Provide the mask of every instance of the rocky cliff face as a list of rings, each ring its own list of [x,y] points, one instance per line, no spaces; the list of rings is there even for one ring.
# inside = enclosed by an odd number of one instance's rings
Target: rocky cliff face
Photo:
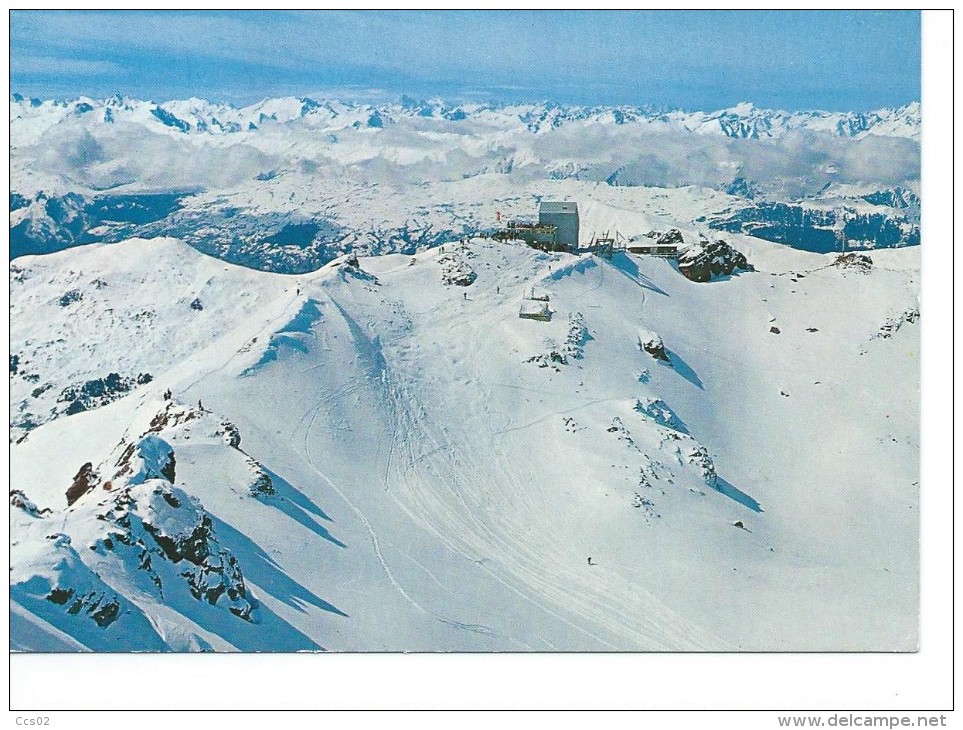
[[[750,271],[754,268],[749,264],[745,256],[720,238],[711,242],[703,240],[696,244],[690,245],[680,253],[678,260],[679,271],[690,280],[697,282],[708,282],[714,277],[730,275],[737,271]]]
[[[817,253],[831,253],[840,249],[837,231],[844,232],[848,247],[866,249],[918,245],[920,241],[919,217],[919,199],[907,191],[900,193],[884,191],[879,193],[864,196],[863,200],[886,207],[862,212],[844,209],[846,205],[841,205],[841,211],[829,210],[798,203],[760,202],[733,212],[708,218],[710,228],[749,235]]]
[[[236,491],[266,500],[276,494],[269,474],[257,461],[239,450],[240,435],[236,427],[200,407],[194,408],[169,399],[141,436],[120,442],[109,459],[100,463],[86,462],[78,471],[66,493],[66,510],[39,509],[22,490],[11,490],[10,501],[14,511],[12,547],[26,573],[22,582],[16,573],[11,575],[11,591],[26,605],[43,607],[41,613],[89,648],[110,648],[112,639],[102,633],[119,620],[127,640],[144,632],[136,628],[143,618],[131,598],[184,607],[198,601],[233,616],[235,620],[256,624],[258,603],[251,594],[235,553],[221,542],[215,519],[197,498],[174,484],[178,477],[174,443],[208,436],[213,447],[235,453],[240,473],[250,477]],[[142,637],[146,648],[164,649],[165,643]],[[35,533],[49,535],[48,540],[23,536]]]

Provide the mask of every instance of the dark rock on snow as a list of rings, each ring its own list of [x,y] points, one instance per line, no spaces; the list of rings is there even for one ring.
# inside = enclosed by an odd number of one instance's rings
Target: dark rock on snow
[[[89,491],[99,483],[99,477],[94,470],[91,462],[88,462],[83,465],[75,476],[71,485],[66,492],[66,497],[68,506],[72,505],[82,496]]]
[[[645,234],[646,237],[654,239],[655,245],[665,246],[674,245],[680,247],[684,245],[684,240],[682,232],[676,228],[672,228],[664,232],[656,231],[651,231]]]
[[[639,347],[654,358],[666,362],[671,362],[667,353],[661,336],[654,333],[650,333],[646,335],[640,335],[639,342]]]
[[[689,246],[680,253],[678,260],[678,266],[681,273],[689,279],[696,282],[708,282],[714,277],[732,274],[735,270],[750,271],[754,270],[743,254],[733,248],[723,240],[719,239],[712,242],[704,241]]]
[[[853,269],[860,272],[867,273],[872,269],[873,262],[870,256],[852,252],[850,253],[842,254],[837,257],[833,263],[834,266],[843,269]]]

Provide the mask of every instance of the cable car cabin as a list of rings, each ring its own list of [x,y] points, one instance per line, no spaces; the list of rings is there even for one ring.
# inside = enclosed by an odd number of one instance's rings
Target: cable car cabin
[[[629,253],[652,255],[665,258],[678,258],[679,248],[677,244],[648,243],[636,242],[634,241],[629,243],[626,249]]]

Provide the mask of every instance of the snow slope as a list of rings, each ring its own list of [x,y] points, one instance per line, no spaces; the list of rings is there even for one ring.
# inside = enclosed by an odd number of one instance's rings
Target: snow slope
[[[32,400],[19,369],[10,381],[41,423],[11,446],[13,507],[12,641],[18,649],[438,651],[779,650],[913,650],[917,642],[918,534],[918,248],[877,251],[869,269],[741,236],[728,237],[757,269],[702,284],[688,281],[666,260],[620,253],[610,260],[541,251],[478,239],[418,253],[335,261],[310,275],[286,276],[232,267],[171,239],[137,240],[18,259],[11,275],[12,347],[46,392]],[[129,379],[148,371],[152,378],[69,415],[44,398],[112,372]],[[646,226],[615,206],[586,207],[589,225]],[[548,295],[550,322],[518,318],[524,298]],[[90,598],[75,612],[49,598],[54,587]],[[469,287],[442,283],[451,267],[477,275]],[[655,359],[642,345],[657,334],[668,360]],[[116,603],[109,625],[98,625],[97,611]]]

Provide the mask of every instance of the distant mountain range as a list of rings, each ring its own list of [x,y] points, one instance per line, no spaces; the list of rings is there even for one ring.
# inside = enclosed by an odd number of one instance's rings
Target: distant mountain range
[[[715,112],[688,112],[648,106],[591,107],[569,106],[548,102],[533,104],[466,104],[450,106],[439,100],[420,100],[405,96],[397,103],[378,105],[293,97],[268,99],[242,108],[195,98],[158,103],[117,96],[102,101],[83,97],[69,101],[43,101],[14,93],[12,97],[11,119],[23,121],[37,120],[49,125],[72,115],[112,124],[123,120],[163,125],[182,133],[232,134],[256,131],[265,125],[299,123],[309,127],[359,127],[380,128],[416,118],[447,122],[475,121],[508,129],[524,128],[535,134],[577,123],[628,125],[719,135],[740,139],[776,138],[792,130],[811,130],[851,138],[878,135],[920,139],[920,105],[917,101],[898,108],[867,112],[788,111],[761,109],[747,102]]]
[[[408,98],[386,106],[302,98],[270,99],[242,108],[195,99],[157,103],[116,96],[104,100],[42,101],[13,95],[11,107],[11,256],[48,252],[83,244],[162,236],[177,237],[204,252],[247,266],[288,273],[314,270],[344,253],[412,252],[492,230],[501,218],[531,216],[542,198],[592,199],[637,213],[646,222],[621,233],[627,237],[652,231],[651,219],[750,234],[811,251],[835,250],[841,227],[856,249],[919,243],[919,104],[870,113],[788,112],[757,109],[748,103],[710,114],[639,107],[567,107],[549,103],[521,105],[447,104]],[[689,191],[680,198],[655,190]]]

